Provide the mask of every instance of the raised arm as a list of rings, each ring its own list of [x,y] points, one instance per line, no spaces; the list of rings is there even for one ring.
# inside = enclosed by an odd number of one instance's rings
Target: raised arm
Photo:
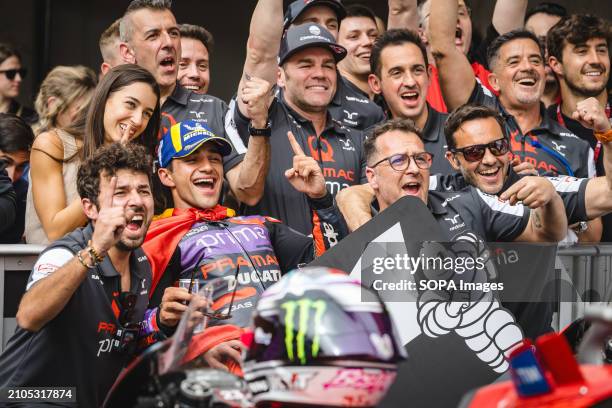
[[[506,190],[500,197],[503,200],[509,200],[511,204],[516,204],[519,200],[524,205],[532,209],[528,223],[524,230],[516,239],[516,241],[543,242],[559,242],[564,238],[567,232],[567,219],[564,205],[562,199],[557,193],[552,183],[547,178],[536,176],[527,176],[518,181]]]
[[[238,106],[241,113],[247,116],[247,111],[245,102],[241,98],[245,80],[251,77],[263,79],[269,83],[275,84],[278,67],[277,62],[283,30],[283,0],[259,0],[254,10],[251,21],[249,35],[247,42],[246,58],[243,69],[243,74],[240,81],[237,94],[238,96]]]
[[[528,0],[497,0],[492,18],[492,23],[494,28],[500,35],[516,29],[522,28],[524,25],[524,21]]]
[[[458,0],[431,0],[431,8],[429,20],[429,29],[428,36],[431,50],[438,68],[440,84],[444,99],[449,111],[467,103],[476,84],[475,76],[467,57],[455,45],[458,14]]]
[[[283,0],[259,0],[253,12],[247,44],[247,54],[237,92],[237,107],[243,115],[251,119],[252,129],[262,129],[266,127],[269,107],[274,95],[270,92],[271,84],[276,83],[277,68],[277,60],[283,28]],[[268,138],[264,136],[249,137],[248,148],[243,161],[227,172],[226,176],[232,191],[237,199],[241,202],[251,206],[257,204],[263,195],[269,163],[270,147]]]
[[[63,158],[63,150],[61,142],[54,132],[47,132],[41,134],[36,138],[32,148],[30,160],[31,165],[30,176],[34,206],[48,240],[53,241],[78,227],[83,226],[87,220],[83,211],[80,201],[77,199],[70,203],[66,202],[61,158]],[[70,182],[76,183],[76,179]]]
[[[610,142],[602,142],[605,174],[605,177],[597,177],[590,180],[587,185],[585,195],[585,204],[587,216],[590,220],[612,212],[612,141]],[[578,103],[576,107],[576,111],[572,114],[573,119],[578,120],[582,125],[599,133],[605,133],[611,131],[612,127],[603,108],[595,98],[589,98]]]
[[[407,29],[417,31],[419,27],[419,18],[418,13],[417,0],[389,0],[388,5],[389,11],[387,25],[389,30],[392,29]]]
[[[86,249],[81,250],[77,256],[64,248],[53,248],[41,256],[34,267],[31,280],[35,282],[22,298],[16,317],[19,326],[26,330],[37,331],[54,318],[61,312],[87,275],[89,269],[83,264],[92,265],[94,260],[90,252]],[[126,207],[122,205],[113,205],[112,199],[114,194],[117,178],[113,177],[108,188],[99,195],[99,209],[94,231],[91,241],[91,245],[101,257],[105,257],[107,253],[121,238],[121,232],[126,224]],[[62,265],[53,270],[49,270],[55,265]]]
[[[226,177],[234,196],[241,202],[250,206],[256,205],[263,195],[265,182],[269,167],[270,145],[268,136],[250,136],[244,160],[227,172]],[[248,76],[243,82],[242,95],[240,99],[244,105],[245,115],[251,118],[252,128],[259,129],[265,128],[267,124],[268,112],[271,101],[271,91],[272,85],[265,80]],[[234,115],[230,110],[229,115]]]

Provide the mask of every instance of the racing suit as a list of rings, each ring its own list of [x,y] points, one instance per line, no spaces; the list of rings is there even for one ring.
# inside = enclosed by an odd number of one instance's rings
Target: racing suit
[[[200,354],[217,344],[238,337],[247,326],[254,306],[265,289],[281,278],[282,274],[310,261],[334,245],[349,232],[333,201],[332,195],[328,193],[324,198],[316,200],[308,199],[314,220],[313,238],[307,237],[272,218],[263,216],[217,217],[213,220],[196,220],[180,238],[174,248],[163,248],[158,245],[151,245],[149,238],[143,247],[151,260],[153,268],[153,284],[150,308],[147,312],[152,333],[160,324],[156,315],[165,289],[173,285],[180,279],[198,279],[200,288],[218,277],[226,281],[224,285],[215,287],[219,292],[214,294],[215,312],[225,314],[229,311],[230,317],[221,321],[210,320],[206,332],[206,344]],[[160,249],[171,255],[162,273],[157,272],[154,252]],[[224,296],[234,292],[232,307],[228,310],[232,296]],[[160,327],[165,334],[170,334],[171,329]],[[168,244],[168,240],[163,240],[162,246]],[[155,230],[155,221],[150,229]]]

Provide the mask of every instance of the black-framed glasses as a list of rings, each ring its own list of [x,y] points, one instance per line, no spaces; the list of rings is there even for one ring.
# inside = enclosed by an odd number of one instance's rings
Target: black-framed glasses
[[[462,148],[457,148],[450,150],[454,153],[461,153],[468,162],[474,162],[482,160],[485,154],[486,149],[489,149],[492,154],[496,156],[500,156],[509,153],[509,141],[505,138],[501,138],[487,144],[481,144],[469,146]]]
[[[432,166],[433,154],[426,152],[422,152],[411,155],[404,153],[395,154],[384,158],[380,160],[371,166],[369,167],[374,168],[387,160],[393,170],[400,171],[405,171],[410,165],[411,160],[415,160],[414,161],[418,168],[423,169],[428,169]]]
[[[26,77],[27,73],[27,69],[25,68],[19,68],[21,69],[16,69],[0,70],[0,73],[4,74],[8,80],[14,80],[17,74],[19,74],[22,80]]]

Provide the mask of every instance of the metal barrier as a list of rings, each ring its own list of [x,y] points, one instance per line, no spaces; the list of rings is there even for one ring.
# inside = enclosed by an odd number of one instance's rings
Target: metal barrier
[[[602,244],[598,245],[584,245],[560,249],[557,255],[556,269],[560,273],[560,277],[573,282],[573,293],[559,293],[560,299],[574,299],[570,302],[558,302],[557,313],[553,323],[555,329],[562,328],[584,314],[585,305],[594,302],[608,301],[612,300],[612,244]],[[0,245],[0,353],[14,331],[16,324],[15,317],[19,302],[24,292],[30,271],[34,264],[38,255],[45,247],[38,245]]]
[[[559,296],[562,301],[558,302],[558,311],[555,329],[561,329],[576,319],[584,315],[585,306],[590,303],[608,302],[612,301],[612,244],[602,244],[598,245],[583,245],[560,249],[557,254],[557,268],[561,274],[561,278],[569,279],[572,283],[572,293],[560,291]],[[566,299],[572,299],[571,303]]]
[[[25,287],[31,270],[39,254],[46,247],[39,245],[0,245],[0,352],[2,352],[7,341],[13,333],[16,326],[15,316],[20,299],[25,291]]]

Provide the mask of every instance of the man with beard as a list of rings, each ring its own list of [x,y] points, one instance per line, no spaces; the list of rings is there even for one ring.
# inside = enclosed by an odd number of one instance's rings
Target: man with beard
[[[606,86],[609,78],[610,66],[609,46],[610,42],[610,25],[604,20],[593,16],[583,15],[573,15],[564,19],[551,29],[547,38],[549,50],[549,62],[560,83],[561,99],[561,105],[555,104],[548,109],[549,115],[561,124],[589,143],[598,153],[595,158],[598,175],[603,173],[603,158],[592,130],[584,127],[573,117],[579,113],[581,105],[591,103],[588,98],[593,98],[606,110],[610,118],[610,111]]]
[[[471,186],[455,191],[436,190],[430,183],[430,173],[420,160],[425,150],[416,130],[396,119],[376,127],[365,145],[368,165],[367,172],[369,184],[373,189],[380,212],[402,197],[409,195],[417,196],[428,206],[446,242],[462,241],[477,242],[556,242],[563,238],[568,222],[558,214],[563,211],[563,203],[550,181],[544,178],[535,176],[526,177],[514,185],[514,194],[502,199]],[[461,156],[467,157],[474,154],[467,145],[472,141],[485,146],[482,161],[488,165],[500,165],[505,175],[510,169],[508,155],[497,155],[507,144],[503,129],[503,121],[495,111],[487,108],[467,106],[452,113],[447,122],[449,127],[455,130],[456,144],[449,142],[449,146]],[[528,335],[541,334],[550,327],[549,319],[544,323],[524,320],[523,316],[517,316],[517,321]],[[473,335],[477,335],[478,331],[474,326]],[[523,202],[516,204],[517,198]]]
[[[270,145],[265,137],[257,137],[250,139],[248,152],[235,130],[231,125],[231,117],[227,116],[228,108],[224,101],[209,95],[195,94],[179,85],[177,81],[178,69],[178,59],[181,54],[180,31],[170,7],[170,0],[132,0],[120,22],[120,51],[123,62],[137,64],[150,71],[160,86],[162,118],[161,135],[174,124],[186,120],[195,120],[205,124],[216,134],[228,138],[234,146],[234,152],[224,160],[225,172],[231,191],[239,201],[253,205],[262,196]],[[254,94],[267,93],[269,89],[269,84],[257,82],[252,86]],[[261,23],[266,21],[266,16],[262,16]],[[270,50],[277,50],[277,43]]]
[[[99,406],[122,368],[134,357],[134,347],[148,302],[151,283],[151,268],[144,253],[140,248],[153,216],[153,200],[150,184],[152,163],[144,147],[133,144],[125,146],[114,144],[99,149],[94,156],[83,163],[78,171],[77,184],[84,212],[91,222],[85,227],[79,228],[48,246],[35,263],[17,313],[17,328],[0,359],[0,386],[4,389],[11,387],[76,387],[72,395],[73,406]]]
[[[287,136],[291,149],[289,166],[281,171],[290,186],[305,196],[311,213],[324,227],[325,235],[335,237],[333,242],[314,229],[312,239],[271,218],[258,215],[235,217],[234,211],[219,204],[223,175],[222,156],[230,153],[232,148],[226,139],[215,136],[210,130],[191,120],[174,125],[163,137],[159,151],[160,168],[158,174],[163,184],[171,190],[175,208],[168,210],[151,225],[144,248],[153,268],[151,305],[160,305],[159,317],[164,323],[160,328],[166,332],[178,323],[190,297],[184,288],[172,287],[180,279],[198,280],[201,287],[215,279],[223,279],[224,285],[214,294],[219,314],[224,314],[223,309],[232,309],[226,319],[211,319],[211,328],[205,332],[197,347],[206,362],[213,368],[225,369],[226,365],[237,370],[243,345],[239,340],[242,329],[248,326],[254,305],[263,291],[279,279],[281,275],[311,260],[341,239],[346,232],[333,205],[333,198],[326,188],[322,171],[316,160],[305,154],[291,133]],[[233,303],[226,307],[228,296],[231,292]]]
[[[540,100],[543,91],[545,74],[542,48],[536,36],[531,31],[517,30],[504,34],[493,41],[488,50],[488,61],[492,72],[489,78],[492,88],[499,93],[498,98],[477,82],[466,57],[455,48],[455,35],[456,17],[449,13],[449,8],[456,11],[455,0],[432,0],[430,27],[430,37],[432,50],[439,70],[442,90],[449,109],[453,109],[468,102],[487,105],[493,107],[502,113],[510,139],[512,152],[523,161],[528,161],[542,174],[554,175],[563,174],[578,177],[590,177],[595,174],[592,162],[593,151],[588,144],[549,118]]]
[[[300,25],[306,23],[314,23],[326,28],[338,43],[347,49],[347,56],[338,64],[337,87],[334,97],[328,107],[329,112],[333,118],[348,127],[357,129],[362,131],[383,120],[384,116],[380,107],[370,100],[371,92],[367,85],[367,75],[369,71],[369,57],[373,41],[379,33],[373,12],[364,6],[355,5],[345,9],[339,0],[296,0],[289,5],[285,14],[284,26],[285,30],[292,26]]]
[[[562,6],[555,3],[544,2],[528,10],[525,19],[525,28],[535,34],[543,44],[545,44],[547,35],[550,29],[564,17],[567,16],[567,10]],[[546,51],[546,58],[545,65],[546,79],[544,91],[541,100],[547,108],[552,104],[557,102],[559,95],[559,84],[553,72],[548,63],[548,51]]]
[[[579,119],[585,108],[595,104],[605,110],[607,117],[611,117],[610,108],[606,86],[609,79],[610,65],[609,46],[611,42],[610,35],[610,25],[604,20],[593,16],[583,15],[573,15],[562,20],[550,30],[547,39],[550,54],[549,63],[559,81],[561,96],[561,104],[549,106],[548,113],[551,118],[570,130],[588,143],[594,150],[594,155],[591,163],[595,164],[598,175],[604,175],[604,156],[601,143],[596,136],[591,128],[583,126]],[[604,228],[602,240],[607,242],[612,240],[612,217],[608,216],[603,218]]]
[[[486,47],[499,35],[522,26],[527,0],[497,0],[493,14],[491,23],[487,29],[486,38],[479,44],[473,44],[473,28],[470,9],[464,0],[457,0],[458,8],[454,41],[458,51],[469,57],[473,73],[482,84],[491,89],[488,80],[489,73],[486,58]],[[440,112],[448,112],[440,87],[438,72],[430,48],[430,22],[432,0],[427,0],[419,3],[415,0],[389,0],[389,28],[401,28],[419,32],[428,51],[428,60],[432,62],[431,69],[431,80],[427,95],[427,101],[435,109]]]
[[[503,119],[494,109],[484,106],[464,105],[450,115],[445,128],[449,152],[446,157],[461,174],[454,176],[434,176],[427,181],[431,196],[459,193],[460,199],[443,204],[444,211],[461,206],[466,189],[473,192],[476,187],[483,197],[499,196],[499,203],[520,204],[535,208],[543,203],[541,197],[548,196],[551,182],[563,202],[564,208],[555,207],[552,216],[566,219],[572,223],[594,219],[612,211],[612,181],[602,177],[587,179],[578,179],[566,176],[553,178],[535,177],[519,177],[510,169],[509,146]],[[381,198],[387,206],[394,201],[394,197],[409,194],[425,182],[413,176],[416,169],[400,171],[401,157],[392,155],[390,150],[388,160],[397,169],[377,169],[376,163],[368,168],[369,182],[375,192],[364,199],[354,195],[344,203],[338,202],[344,217],[351,229],[355,229],[372,217],[371,203],[373,198],[377,199],[378,206],[382,211]],[[550,330],[551,312],[546,303],[524,304],[524,303],[510,305],[528,336],[536,336]],[[603,131],[611,128],[602,109],[592,106],[580,120],[587,126]],[[474,219],[480,221],[480,213],[487,214],[476,202],[458,211],[467,225],[474,225]],[[515,239],[500,235],[487,235],[487,241],[510,241]],[[513,225],[512,216],[502,220],[494,220],[503,225]],[[484,177],[480,174],[495,168],[495,177]],[[604,143],[604,149],[612,149],[612,143]],[[612,169],[612,160],[605,165]],[[370,138],[365,144],[367,153]],[[561,216],[564,210],[566,217]],[[464,210],[468,215],[462,215]],[[442,222],[443,227],[449,227]]]
[[[440,192],[460,190],[470,185],[488,194],[499,195],[504,199],[511,199],[521,187],[521,176],[509,166],[510,160],[508,156],[510,143],[502,143],[501,138],[508,138],[503,119],[494,109],[486,106],[464,105],[451,114],[445,126],[444,131],[449,150],[445,157],[458,173],[451,175],[436,175],[431,177],[429,188]],[[548,177],[563,200],[565,207],[565,213],[570,224],[589,221],[612,212],[612,181],[611,177],[577,178],[566,176]],[[375,192],[367,185],[347,188],[337,198],[337,202],[345,218],[350,230],[355,230],[372,218],[370,207]],[[580,113],[579,119],[584,126],[604,133],[611,128],[603,109],[596,104],[585,106],[586,113]],[[460,122],[456,119],[461,111],[470,111],[470,115],[476,118],[490,118],[498,120],[500,129],[480,128],[476,126],[465,127],[466,119]],[[605,168],[612,169],[612,160],[605,161]],[[603,150],[612,148],[611,143],[603,143]]]
[[[427,153],[419,136],[419,131],[410,120],[395,119],[376,126],[365,144],[368,182],[374,191],[379,210],[383,211],[400,198],[408,195],[417,197],[427,204],[449,240],[463,233],[472,232],[486,241],[531,241],[556,242],[564,236],[567,223],[558,213],[563,212],[563,202],[548,179],[535,176],[527,176],[514,186],[514,190],[503,200],[471,186],[461,190],[448,192],[435,191],[430,184],[431,154]],[[458,134],[475,134],[478,141],[488,144],[507,142],[500,124],[501,120],[494,111],[488,110],[483,114],[478,108],[467,107],[448,119],[458,125]],[[463,146],[462,135],[458,135],[456,151],[466,152]],[[506,173],[510,167],[507,155],[503,167]],[[490,156],[496,147],[487,148],[485,154]],[[455,222],[449,222],[443,218],[453,218]]]

